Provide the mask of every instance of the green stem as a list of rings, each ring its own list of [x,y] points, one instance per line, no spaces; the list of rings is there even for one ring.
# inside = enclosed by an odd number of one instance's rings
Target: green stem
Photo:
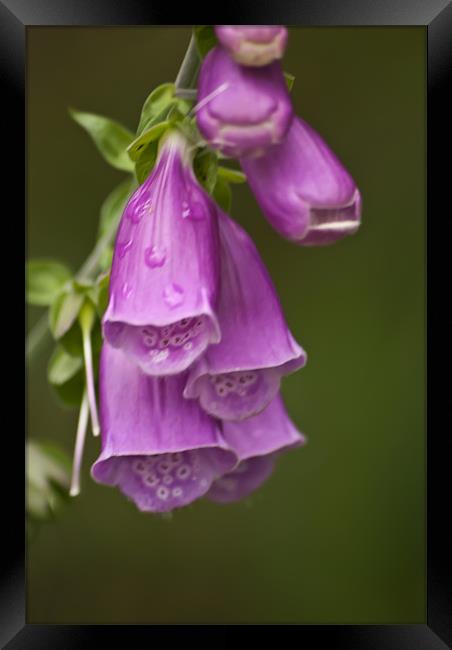
[[[176,89],[189,89],[195,81],[200,61],[194,36],[192,35],[185,55],[176,78],[175,85]],[[103,237],[99,239],[94,248],[83,264],[76,275],[77,279],[89,279],[92,274],[97,272],[100,260],[104,251],[113,241],[118,226],[114,222],[110,228]],[[33,327],[28,334],[26,344],[26,356],[29,363],[32,360],[44,341],[48,333],[48,317],[47,312]]]
[[[194,34],[192,34],[187,50],[181,65],[175,81],[176,95],[178,90],[194,88],[193,87],[200,63],[200,59],[195,40]]]

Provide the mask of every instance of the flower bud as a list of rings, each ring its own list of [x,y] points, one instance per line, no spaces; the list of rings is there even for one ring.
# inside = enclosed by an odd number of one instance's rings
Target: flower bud
[[[261,155],[269,145],[282,142],[294,115],[288,89],[280,65],[276,62],[261,68],[244,67],[235,62],[222,46],[217,46],[209,52],[203,62],[200,74],[198,88],[197,124],[201,133],[211,146],[220,150],[223,154],[233,157]]]
[[[288,34],[286,27],[277,25],[265,26],[256,25],[252,26],[242,25],[217,25],[215,28],[215,33],[218,39],[223,46],[238,63],[248,66],[264,66],[277,59],[281,59],[284,53],[286,47]]]
[[[319,134],[301,119],[295,118],[285,140],[282,144],[270,148],[265,155],[255,159],[242,158],[240,162],[249,184],[264,214],[273,227],[284,237],[302,245],[326,245],[356,232],[360,225],[361,213],[361,197],[353,179]]]

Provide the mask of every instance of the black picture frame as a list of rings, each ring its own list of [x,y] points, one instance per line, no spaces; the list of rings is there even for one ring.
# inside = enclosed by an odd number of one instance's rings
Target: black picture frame
[[[267,2],[256,8],[241,2],[234,3],[235,17],[229,11],[214,21],[211,15],[196,15],[195,9],[189,13],[190,20],[249,24],[270,23],[310,26],[379,26],[425,26],[427,35],[428,61],[427,187],[428,191],[427,220],[428,302],[428,355],[427,397],[428,401],[427,444],[427,615],[425,625],[360,625],[294,626],[298,643],[308,642],[307,647],[331,646],[335,648],[401,650],[438,650],[452,645],[452,537],[447,525],[452,493],[448,467],[450,446],[446,425],[441,422],[441,414],[445,414],[447,384],[442,383],[433,369],[434,360],[443,358],[447,332],[442,314],[441,291],[436,292],[447,276],[447,255],[438,254],[437,246],[444,241],[445,225],[450,217],[450,165],[443,165],[441,154],[447,145],[448,125],[452,111],[446,95],[452,67],[452,4],[447,0],[321,0],[315,2],[291,0],[280,1],[272,7]],[[10,155],[11,183],[17,182],[14,207],[17,223],[21,225],[20,213],[26,206],[26,196],[20,175],[24,167],[25,129],[25,89],[26,29],[35,25],[123,25],[170,24],[175,12],[160,2],[133,0],[110,1],[94,0],[0,0],[0,70],[3,140]],[[25,624],[25,550],[23,521],[24,473],[24,443],[17,430],[17,412],[14,414],[14,433],[8,446],[8,460],[17,469],[7,483],[9,507],[17,519],[4,515],[5,528],[2,537],[0,600],[0,644],[12,650],[27,648],[63,649],[99,647],[111,633],[114,642],[132,648],[142,638],[154,643],[163,640],[166,626],[44,626]],[[198,628],[189,635],[215,641],[217,632]],[[180,625],[174,628],[175,634],[188,634]],[[17,268],[17,277],[23,277],[23,266]],[[19,252],[16,264],[24,264]],[[19,387],[22,380],[19,369],[17,376]],[[178,7],[178,19],[185,17]]]

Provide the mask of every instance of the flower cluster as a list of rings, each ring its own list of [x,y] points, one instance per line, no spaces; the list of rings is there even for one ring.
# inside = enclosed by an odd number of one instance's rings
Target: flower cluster
[[[118,228],[110,277],[109,302],[103,320],[104,341],[100,361],[100,423],[103,451],[91,470],[95,481],[116,486],[143,511],[163,513],[186,505],[203,496],[216,502],[230,502],[247,496],[269,477],[279,454],[305,442],[287,414],[280,393],[281,378],[306,364],[306,355],[289,330],[273,283],[249,235],[224,212],[200,185],[193,170],[193,145],[177,126],[161,137],[153,171],[128,200]],[[288,31],[279,26],[253,27],[215,26],[219,43],[204,58],[198,82],[197,125],[207,144],[222,155],[237,158],[266,217],[283,236],[304,245],[328,243],[358,229],[360,214],[360,195],[348,173],[316,132],[294,114],[289,92],[278,59],[283,56]]]
[[[277,59],[282,57],[287,39],[287,31],[281,26],[253,27],[216,26],[216,31],[220,44],[210,51],[205,60],[200,74],[198,99],[200,108],[197,113],[199,130],[211,145],[226,155],[232,155],[238,158],[252,190],[264,214],[270,223],[283,237],[302,245],[319,245],[328,244],[357,231],[361,216],[361,197],[353,179],[318,133],[303,120],[295,116],[283,72]]]

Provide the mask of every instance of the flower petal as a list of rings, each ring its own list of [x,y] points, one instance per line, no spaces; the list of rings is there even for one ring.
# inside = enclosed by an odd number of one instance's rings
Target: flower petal
[[[182,136],[173,131],[165,143],[154,171],[130,199],[123,214],[116,241],[110,281],[110,300],[103,322],[104,335],[111,345],[124,350],[147,373],[153,375],[175,374],[185,370],[210,344],[220,339],[218,323],[212,306],[216,300],[218,281],[218,237],[214,204],[194,178],[187,156],[187,144]]]
[[[281,377],[298,369],[306,363],[306,353],[294,340],[288,328],[276,293],[267,271],[251,239],[244,230],[224,213],[219,212],[219,222],[221,257],[221,289],[217,311],[222,334],[221,342],[209,348],[200,361],[191,368],[184,396],[198,399],[205,410],[216,417],[226,420],[241,420],[257,413],[264,409],[275,396],[279,389]]]
[[[118,486],[123,493],[135,502],[140,510],[155,512],[164,512],[187,505],[207,492],[213,480],[232,468],[236,462],[236,456],[227,446],[215,421],[203,412],[195,402],[185,400],[182,396],[182,389],[186,379],[184,374],[174,377],[156,378],[145,375],[124,353],[105,343],[101,352],[100,389],[102,452],[92,468],[92,476],[97,482]]]
[[[213,501],[225,503],[242,499],[262,485],[272,473],[276,459],[281,453],[304,444],[306,439],[300,434],[288,416],[282,399],[279,394],[262,413],[242,422],[223,422],[223,435],[228,444],[236,453],[240,462],[233,470],[215,481],[206,496]]]
[[[261,68],[244,67],[236,63],[220,45],[211,50],[203,61],[198,84],[198,96],[197,119],[199,130],[212,147],[218,148],[226,155],[236,157],[247,155],[259,155],[271,144],[281,142],[289,127],[294,114],[287,86],[280,65],[276,62]]]
[[[259,25],[215,25],[215,31],[216,35],[221,44],[225,47],[233,58],[242,65],[255,66],[263,66],[268,64],[277,59],[281,59],[284,53],[286,47],[288,35],[287,30],[284,26],[274,25],[267,26]]]
[[[262,156],[256,159],[242,158],[241,165],[251,188],[260,206],[271,225],[286,238],[302,245],[322,245],[331,243],[357,231],[361,217],[361,199],[360,194],[353,180],[342,164],[320,136],[303,120],[295,118],[285,140],[282,144],[272,147]]]

